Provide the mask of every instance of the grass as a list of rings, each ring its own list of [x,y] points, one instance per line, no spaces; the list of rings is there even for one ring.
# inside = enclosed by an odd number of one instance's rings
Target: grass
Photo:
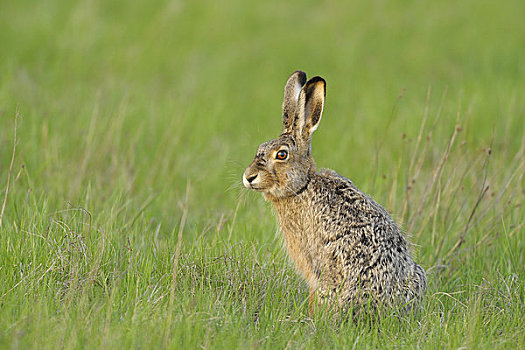
[[[191,2],[4,1],[0,15],[0,204],[6,203],[0,218],[0,348],[484,348],[524,348],[525,293],[524,244],[525,104],[523,2],[510,0],[497,4],[487,1],[443,2],[261,2],[253,4],[235,0],[225,3],[202,0]],[[285,79],[296,68],[327,78],[327,102],[323,120],[313,139],[313,152],[319,167],[329,167],[352,179],[356,185],[386,207],[410,235],[416,260],[428,270],[429,288],[419,317],[397,319],[387,316],[377,325],[341,323],[321,311],[308,317],[308,290],[288,259],[270,207],[258,194],[245,192],[240,180],[259,143],[279,135],[280,106]]]

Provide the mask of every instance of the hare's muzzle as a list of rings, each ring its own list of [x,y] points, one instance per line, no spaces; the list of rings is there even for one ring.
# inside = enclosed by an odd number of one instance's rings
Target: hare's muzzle
[[[245,187],[250,189],[254,189],[254,186],[258,184],[256,183],[259,183],[259,178],[258,173],[248,173],[246,170],[243,175],[243,183]]]

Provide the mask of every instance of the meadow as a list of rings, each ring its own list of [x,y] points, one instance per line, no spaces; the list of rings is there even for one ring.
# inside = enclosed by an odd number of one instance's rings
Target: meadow
[[[133,1],[3,1],[0,9],[0,349],[111,348],[222,348],[346,348],[350,349],[427,348],[434,349],[525,348],[525,34],[523,1],[325,1]],[[313,138],[312,150],[318,166],[334,169],[385,206],[410,237],[415,260],[426,269],[430,285],[418,315],[399,318],[388,314],[377,324],[341,322],[322,310],[308,315],[308,290],[287,256],[270,204],[242,187],[241,176],[260,143],[280,134],[282,91],[288,75],[298,69],[327,79],[327,99],[322,121]]]

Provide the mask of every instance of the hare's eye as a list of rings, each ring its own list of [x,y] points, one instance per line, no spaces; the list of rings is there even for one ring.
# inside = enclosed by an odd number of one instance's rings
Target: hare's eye
[[[285,150],[281,150],[279,151],[278,151],[276,155],[276,159],[281,160],[285,160],[288,156],[288,152]]]

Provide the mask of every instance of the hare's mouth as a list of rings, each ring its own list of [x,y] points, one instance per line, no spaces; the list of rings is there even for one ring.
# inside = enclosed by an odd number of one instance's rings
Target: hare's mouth
[[[258,183],[257,184],[253,183],[248,183],[250,182],[243,181],[244,186],[248,189],[258,191],[256,192],[260,192],[263,191],[267,189],[266,187],[262,186]]]
[[[261,192],[266,190],[266,188],[262,187],[256,187],[258,186],[249,185],[251,186],[247,188],[254,190],[258,192]]]

